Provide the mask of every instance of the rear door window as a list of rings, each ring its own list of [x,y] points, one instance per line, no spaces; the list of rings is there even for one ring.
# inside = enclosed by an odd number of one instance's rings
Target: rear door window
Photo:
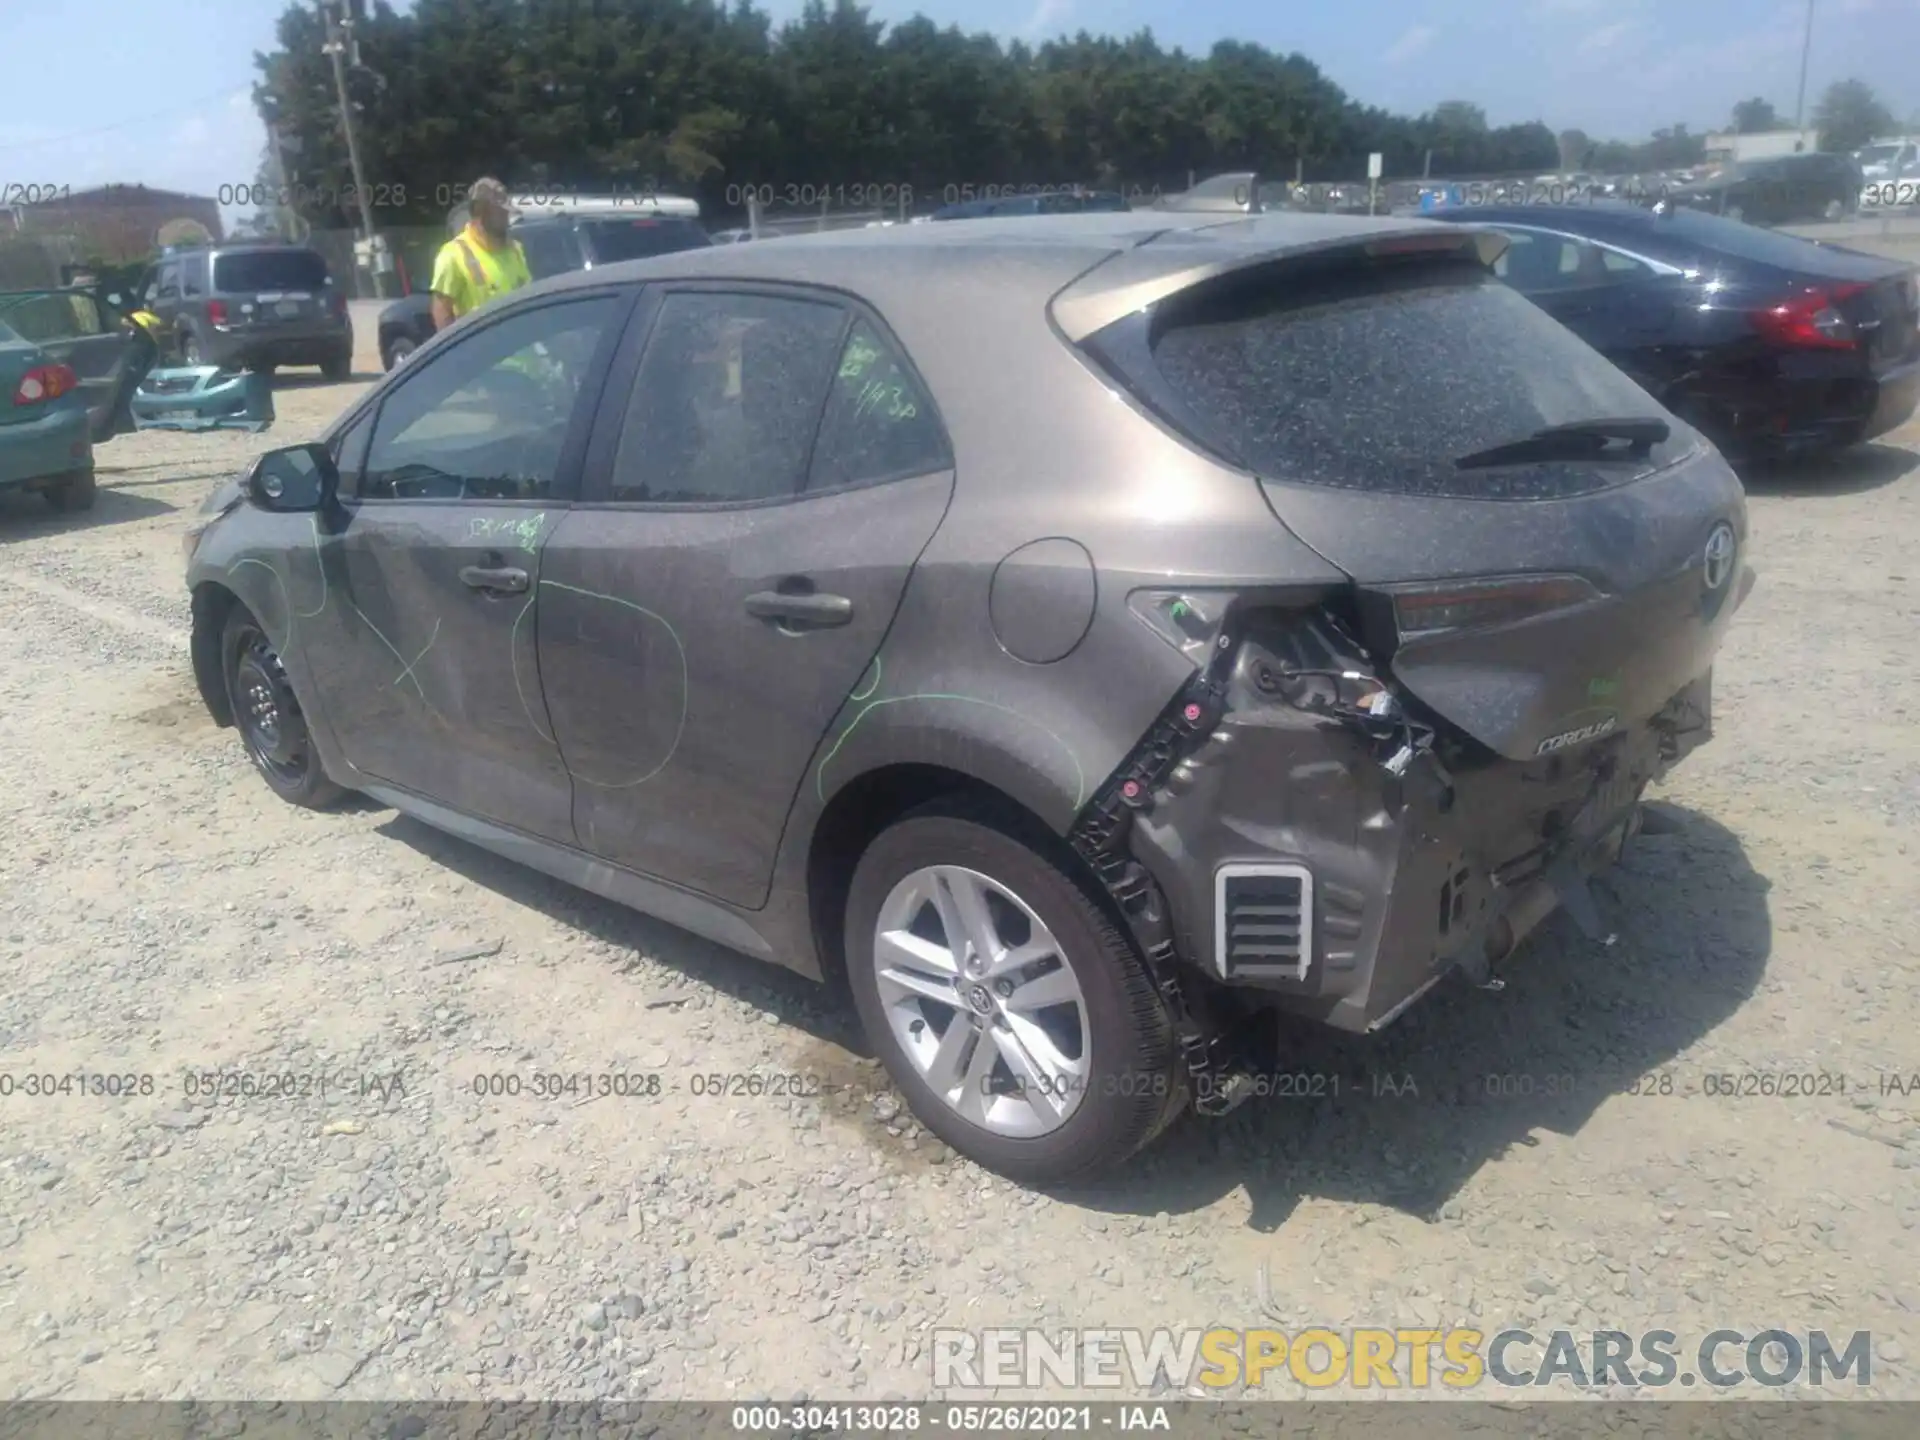
[[[1208,449],[1275,480],[1382,493],[1461,495],[1577,493],[1611,486],[1679,457],[1692,443],[1680,427],[1642,463],[1551,462],[1516,486],[1513,468],[1460,469],[1454,461],[1554,426],[1599,419],[1668,416],[1648,394],[1563,326],[1475,262],[1425,259],[1371,265],[1338,258],[1273,267],[1199,288],[1164,304],[1147,340],[1153,378],[1173,404],[1172,419]],[[1559,275],[1563,251],[1554,248],[1548,271]]]
[[[849,316],[837,305],[764,294],[684,292],[665,297],[638,368],[613,465],[612,500],[680,504],[753,502],[791,498],[801,489],[829,385],[841,356]]]
[[[601,265],[648,257],[711,245],[710,237],[696,222],[674,217],[636,216],[632,218],[595,219],[581,222],[578,228],[582,239],[588,246],[594,264]]]
[[[328,270],[319,253],[309,250],[287,249],[219,253],[213,263],[213,290],[222,294],[299,291],[316,294],[327,284]]]

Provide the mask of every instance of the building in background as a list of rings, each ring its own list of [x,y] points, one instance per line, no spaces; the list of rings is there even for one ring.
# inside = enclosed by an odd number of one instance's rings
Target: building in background
[[[1818,131],[1810,130],[1783,130],[1749,133],[1718,133],[1705,136],[1705,155],[1708,161],[1720,164],[1773,158],[1800,153],[1814,153],[1820,149]]]
[[[124,263],[150,256],[161,244],[196,238],[222,239],[221,209],[214,198],[150,188],[143,185],[112,184],[85,190],[62,190],[52,197],[0,211],[0,233],[27,244],[43,253],[53,268],[82,261]]]

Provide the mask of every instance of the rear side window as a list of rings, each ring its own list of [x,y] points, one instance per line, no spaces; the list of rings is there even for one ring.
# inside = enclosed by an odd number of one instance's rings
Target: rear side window
[[[542,280],[580,268],[570,255],[569,237],[556,225],[535,225],[515,228],[514,237],[521,244],[532,279]]]
[[[922,474],[946,468],[949,463],[943,431],[930,402],[911,372],[865,320],[856,321],[841,356],[815,445],[808,490]]]
[[[800,491],[829,382],[834,378],[847,328],[847,314],[837,306],[768,295],[693,292],[668,295],[664,300],[636,375],[614,462],[612,500],[664,503],[725,503],[789,498]]]
[[[1780,269],[1841,278],[1878,279],[1897,268],[1879,257],[1864,256],[1779,232],[1684,207],[1675,207],[1652,222],[1649,238],[1655,246],[1683,254],[1705,252]]]
[[[1528,498],[1606,488],[1676,458],[1691,443],[1680,429],[1642,464],[1558,461],[1485,469],[1458,469],[1454,460],[1531,436],[1543,428],[1599,419],[1667,416],[1651,397],[1585,343],[1474,261],[1424,259],[1376,264],[1337,260],[1280,267],[1197,290],[1164,306],[1147,340],[1157,381],[1176,404],[1173,419],[1209,448],[1267,478],[1378,493]]]
[[[35,343],[56,343],[105,333],[98,303],[92,296],[76,291],[47,291],[0,295],[0,317],[16,335]]]
[[[215,258],[213,266],[213,291],[225,294],[256,292],[296,291],[317,292],[326,285],[328,274],[325,262],[317,252],[297,249],[221,253]]]

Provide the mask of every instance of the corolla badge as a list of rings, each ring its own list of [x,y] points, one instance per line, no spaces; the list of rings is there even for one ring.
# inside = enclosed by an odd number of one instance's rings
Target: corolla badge
[[[1736,549],[1735,534],[1730,524],[1721,521],[1711,532],[1703,552],[1704,584],[1709,591],[1718,590],[1724,586],[1732,573]]]
[[[1539,742],[1535,752],[1537,756],[1551,754],[1581,743],[1604,736],[1614,730],[1619,719],[1615,713],[1606,713],[1591,723],[1547,737]]]

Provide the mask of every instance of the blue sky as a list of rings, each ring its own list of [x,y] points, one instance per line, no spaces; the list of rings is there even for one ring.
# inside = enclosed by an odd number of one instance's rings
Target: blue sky
[[[1304,53],[1360,100],[1411,113],[1452,97],[1478,101],[1496,124],[1541,119],[1557,130],[1576,125],[1598,138],[1637,138],[1676,120],[1702,130],[1722,125],[1734,101],[1758,93],[1791,115],[1806,11],[1803,0],[1207,0],[878,0],[871,7],[882,20],[923,12],[940,22],[1036,40],[1080,29],[1119,34],[1150,27],[1163,43],[1201,52],[1226,37]],[[39,0],[0,0],[6,62],[0,97],[0,186],[139,183],[203,194],[252,180],[265,136],[248,100],[254,51],[268,49],[285,0],[88,0],[84,12]],[[1807,104],[1834,78],[1861,77],[1903,118],[1920,112],[1920,4],[1913,0],[1817,0]],[[779,19],[797,12],[801,0],[775,0],[766,7]]]

